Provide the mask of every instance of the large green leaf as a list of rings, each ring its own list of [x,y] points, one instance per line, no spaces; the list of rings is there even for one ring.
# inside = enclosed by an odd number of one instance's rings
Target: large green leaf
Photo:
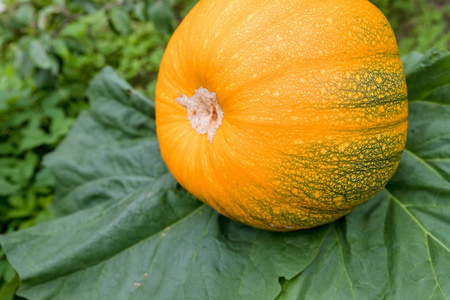
[[[436,48],[432,48],[427,53],[423,54],[413,52],[406,56],[402,59],[405,66],[405,73],[408,79],[408,95],[409,101],[413,101],[423,99],[436,89],[442,86],[449,85],[450,83],[450,56],[447,51],[444,51]]]
[[[419,53],[419,59],[404,60],[409,81],[436,75],[436,81],[414,94],[414,87],[409,86],[411,101],[408,143],[397,173],[383,191],[345,217],[331,224],[313,229],[287,233],[275,233],[253,229],[221,216],[189,195],[173,179],[160,158],[155,132],[153,103],[136,92],[110,69],[105,69],[90,85],[91,109],[79,117],[67,138],[56,151],[46,157],[45,164],[55,171],[58,189],[53,208],[60,218],[45,224],[1,237],[0,242],[22,281],[19,295],[32,299],[272,299],[428,299],[445,299],[450,297],[450,209],[450,120],[450,99],[442,95],[448,92],[445,71],[437,75],[429,73],[443,60],[425,61]],[[444,59],[450,54],[443,51],[438,54]]]
[[[19,294],[30,299],[200,299],[273,299],[281,290],[278,277],[292,278],[309,264],[317,254],[329,227],[281,234],[253,229],[223,217],[188,194],[173,179],[160,157],[155,132],[153,103],[134,91],[108,67],[93,81],[89,90],[91,110],[79,117],[68,137],[53,154],[46,157],[45,164],[55,171],[58,189],[53,208],[61,217],[51,222],[1,238],[2,246],[21,278],[22,284]]]

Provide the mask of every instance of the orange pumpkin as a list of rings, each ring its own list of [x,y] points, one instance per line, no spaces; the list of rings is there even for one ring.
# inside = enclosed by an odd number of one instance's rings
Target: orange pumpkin
[[[405,78],[393,31],[382,13],[367,0],[226,0],[201,0],[183,21],[171,39],[162,60],[156,90],[156,124],[162,157],[176,180],[196,197],[226,216],[257,228],[280,231],[314,227],[334,220],[346,214],[381,190],[397,168],[405,144],[407,125],[407,91]]]

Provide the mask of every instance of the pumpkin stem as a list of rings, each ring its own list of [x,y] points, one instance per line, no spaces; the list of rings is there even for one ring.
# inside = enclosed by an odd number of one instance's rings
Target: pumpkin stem
[[[195,91],[195,94],[191,97],[187,97],[183,93],[181,97],[175,99],[179,104],[186,108],[188,115],[188,120],[190,121],[192,128],[196,130],[200,134],[207,134],[207,140],[211,143],[216,131],[222,123],[223,116],[224,114],[219,104],[215,92],[210,92],[205,88],[201,87]]]

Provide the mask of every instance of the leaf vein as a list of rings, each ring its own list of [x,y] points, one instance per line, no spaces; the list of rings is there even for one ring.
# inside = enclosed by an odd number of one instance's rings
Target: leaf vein
[[[438,288],[440,289],[443,295],[446,300],[448,299],[445,294],[436,275],[436,274],[433,262],[430,251],[430,248],[427,236],[425,236],[425,237],[427,252],[429,258],[430,264],[433,274],[435,280]]]
[[[450,249],[441,241],[426,229],[420,222],[407,208],[403,203],[391,193],[386,189],[386,190],[390,197],[391,198],[393,199],[395,203],[399,205],[412,219],[424,232],[426,234],[432,238],[448,252],[450,253]]]
[[[345,262],[344,257],[343,248],[338,235],[336,228],[335,223],[333,223],[333,226],[336,237],[336,240],[339,247],[341,259],[342,259],[343,267],[344,270],[347,278],[349,282],[353,298],[354,299],[356,300],[356,296],[354,290],[354,285],[351,279],[347,268]]]
[[[412,151],[406,148],[405,147],[405,151],[409,153],[423,164],[431,171],[440,178],[446,181],[447,181],[438,171],[429,164],[422,158],[418,155]]]

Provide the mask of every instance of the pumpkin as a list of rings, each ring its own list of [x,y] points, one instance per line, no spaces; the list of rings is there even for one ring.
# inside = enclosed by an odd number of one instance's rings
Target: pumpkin
[[[226,0],[201,0],[182,22],[168,44],[160,66],[156,90],[156,124],[161,154],[174,178],[193,195],[227,217],[258,228],[276,231],[286,231],[313,227],[333,221],[346,214],[381,190],[396,170],[405,145],[407,125],[407,88],[394,34],[388,22],[380,11],[367,0]]]

